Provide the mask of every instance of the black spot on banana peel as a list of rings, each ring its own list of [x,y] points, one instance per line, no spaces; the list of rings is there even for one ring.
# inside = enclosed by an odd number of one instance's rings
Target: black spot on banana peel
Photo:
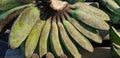
[[[15,22],[12,27],[9,38],[10,47],[13,49],[18,48],[20,45],[26,38],[30,32],[32,28],[35,24],[38,19],[39,21],[39,15],[40,17],[39,12],[39,10],[35,7],[33,6],[31,6],[27,8],[20,14]]]

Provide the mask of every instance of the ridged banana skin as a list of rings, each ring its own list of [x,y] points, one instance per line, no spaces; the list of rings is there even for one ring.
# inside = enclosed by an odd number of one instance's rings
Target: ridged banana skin
[[[39,54],[40,58],[42,58],[46,53],[47,55],[48,48],[47,50],[48,47],[47,42],[48,44],[48,39],[51,28],[51,18],[47,19],[46,23],[41,33],[39,44]]]
[[[102,6],[106,7],[115,14],[120,16],[120,6],[113,0],[100,0],[100,3],[105,4]]]
[[[27,58],[30,58],[35,50],[36,46],[37,46],[40,35],[43,27],[45,23],[46,22],[42,20],[38,20],[37,22],[32,29],[28,36],[27,41],[26,39],[25,50],[25,54]],[[31,43],[32,43],[32,44],[31,45]]]
[[[119,6],[120,6],[120,0],[114,0]]]
[[[78,30],[84,35],[91,40],[97,43],[102,43],[102,39],[100,38],[99,38],[98,34],[91,31],[85,28],[80,24],[79,25],[79,21],[78,23],[74,18],[70,18],[69,16],[68,21],[75,26],[77,30]],[[96,31],[95,29],[94,31]],[[88,26],[88,28],[89,28],[89,27]]]
[[[112,58],[119,58],[120,56],[120,46],[114,43],[113,42],[111,49]]]
[[[75,19],[77,19],[82,22],[96,29],[103,30],[109,30],[109,26],[105,21],[98,18],[94,16],[93,16],[90,14],[83,11],[79,11],[79,9],[77,10],[71,10],[70,13]]]
[[[31,7],[26,8],[19,16],[13,25],[13,26],[11,30],[9,38],[10,46],[12,49],[18,48],[23,41],[24,41],[30,32],[32,28],[35,24],[38,19],[39,21],[39,15],[40,17],[39,13],[39,9],[38,11],[37,7],[35,7],[31,6]]]
[[[60,29],[59,33],[60,31],[60,36],[62,41],[65,46],[65,47],[70,53],[71,54],[75,57],[73,58],[81,58],[81,55],[78,51],[76,47],[70,39],[69,36],[68,36],[66,31],[63,25],[60,21],[58,21],[59,31]]]
[[[64,53],[61,46],[59,38],[58,27],[56,23],[56,19],[54,17],[52,23],[52,28],[50,36],[50,42],[51,46],[50,44],[51,48],[51,49],[54,55],[58,57],[63,54],[64,54]]]
[[[63,20],[62,19],[63,24],[65,27],[70,36],[78,43],[81,47],[90,52],[93,52],[93,48],[91,44],[88,39],[83,36],[73,25],[64,18],[62,18]],[[62,17],[63,17],[63,16],[62,15]]]
[[[76,3],[72,5],[71,4],[71,8],[75,8],[80,10],[78,11],[83,11],[88,13],[92,15],[97,17],[98,18],[103,20],[108,21],[110,20],[109,16],[103,11],[97,8],[87,4],[79,2]]]
[[[25,4],[27,5],[20,6],[7,11],[7,12],[4,13],[0,15],[0,22],[2,22],[7,16],[15,11],[22,9],[29,6],[35,6],[32,4]]]

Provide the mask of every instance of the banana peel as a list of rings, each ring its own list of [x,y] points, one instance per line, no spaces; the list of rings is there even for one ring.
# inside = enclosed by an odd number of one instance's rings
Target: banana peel
[[[109,31],[111,41],[116,44],[120,45],[120,36],[116,29],[113,27],[111,27]]]
[[[39,21],[39,15],[40,17],[39,12],[39,10],[35,7],[31,6],[27,8],[19,15],[19,16],[13,25],[12,29],[11,30],[10,36],[9,37],[10,47],[13,49],[18,48],[20,45],[26,38],[30,32],[32,28],[35,24],[38,19]],[[24,32],[24,33],[23,34],[23,32]]]

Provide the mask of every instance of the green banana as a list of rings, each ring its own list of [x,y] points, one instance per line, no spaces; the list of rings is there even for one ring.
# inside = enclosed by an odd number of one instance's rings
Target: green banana
[[[120,17],[116,15],[111,15],[110,14],[111,18],[110,22],[114,23],[118,23],[120,21]]]
[[[97,33],[96,29],[95,29],[91,31],[88,29],[86,29],[91,27],[86,26],[86,28],[82,26],[84,26],[84,25],[78,22],[78,21],[71,17],[66,13],[65,14],[65,15],[70,23],[74,25],[76,28],[78,30],[84,35],[88,38],[94,41],[94,42],[101,43],[102,43],[102,39],[100,38],[99,37]],[[93,33],[93,31],[94,31],[94,32]],[[95,32],[96,32],[96,33],[95,34]]]
[[[119,6],[120,6],[120,0],[114,0]]]
[[[61,15],[63,24],[65,27],[70,36],[78,43],[81,47],[90,52],[93,52],[93,48],[90,42],[88,42],[90,41],[86,39],[88,38],[86,38],[80,33],[79,32],[76,28],[75,30],[75,28],[71,23],[67,21],[63,15]]]
[[[46,53],[47,55],[47,49],[48,51],[47,47],[48,48],[47,42],[48,42],[49,33],[51,28],[51,18],[50,18],[48,19],[47,19],[46,23],[41,33],[39,44],[39,54],[40,58],[42,58]]]
[[[28,4],[26,5],[20,6],[7,11],[7,12],[4,13],[0,15],[0,24],[7,16],[15,11],[22,9],[29,6],[34,6],[34,4]]]
[[[49,52],[46,54],[46,58],[54,58],[54,55],[50,52]]]
[[[66,49],[67,49],[69,53],[73,55],[74,58],[81,58],[81,54],[80,54],[75,46],[72,42],[67,34],[67,33],[63,25],[60,20],[60,18],[57,18],[58,22],[59,31],[60,35],[61,39],[60,37],[62,43],[64,44],[65,48]]]
[[[69,6],[71,7],[69,8],[75,9],[79,9],[79,11],[82,11],[90,14],[100,19],[102,19],[106,21],[109,21],[110,19],[108,15],[103,11],[97,8],[90,5],[83,3],[79,2],[74,4]]]
[[[31,6],[27,8],[19,15],[19,16],[13,25],[12,29],[11,30],[10,36],[9,37],[10,47],[13,49],[18,48],[23,41],[25,40],[32,28],[35,24],[38,19],[39,21],[39,15],[40,17],[39,10],[35,7]],[[24,33],[23,34],[23,32],[24,32]]]
[[[119,58],[120,56],[120,46],[114,43],[112,43],[111,51],[112,57],[113,58]]]
[[[0,10],[8,10],[18,6],[23,5],[20,1],[21,0],[0,0]]]
[[[111,19],[110,18],[110,22],[114,23],[118,23],[120,19],[120,17],[117,15],[116,15],[107,9],[101,8],[102,10],[108,14]]]
[[[32,29],[28,36],[27,41],[26,39],[25,49],[25,53],[26,57],[29,57],[27,58],[31,57],[38,43],[39,37],[41,33],[43,27],[45,23],[45,21],[43,20],[38,20],[37,22]],[[31,43],[32,43],[32,44],[31,45]]]
[[[15,11],[7,16],[0,24],[0,32],[2,32],[2,31],[7,24],[14,20],[14,18],[18,16],[22,11],[23,10],[18,10],[16,11]]]
[[[56,17],[53,17],[52,24],[51,36],[50,37],[51,48],[54,54],[54,55],[59,57],[61,55],[65,53],[63,51],[60,43],[58,31],[58,27],[56,23]]]
[[[109,31],[111,41],[116,44],[120,45],[120,36],[116,29],[113,27],[111,27]]]
[[[120,16],[120,6],[113,0],[100,0],[100,2],[103,7],[107,8],[115,14]]]
[[[70,10],[70,8],[68,12],[72,15],[72,18],[73,16],[76,20],[77,19],[82,22],[96,29],[105,30],[109,30],[109,26],[105,21],[100,19],[96,17],[91,15],[92,14],[86,13],[88,12],[79,11],[79,9],[75,10]]]

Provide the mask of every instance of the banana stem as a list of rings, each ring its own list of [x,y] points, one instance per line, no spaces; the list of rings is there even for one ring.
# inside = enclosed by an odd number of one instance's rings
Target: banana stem
[[[58,11],[61,10],[62,10],[66,7],[67,3],[68,2],[64,2],[59,0],[50,0],[51,4],[50,5],[52,9],[53,7],[53,9]]]
[[[66,18],[70,18],[69,14],[66,12],[64,12],[64,14]]]
[[[66,20],[65,19],[65,18],[64,14],[61,14],[62,21]]]

